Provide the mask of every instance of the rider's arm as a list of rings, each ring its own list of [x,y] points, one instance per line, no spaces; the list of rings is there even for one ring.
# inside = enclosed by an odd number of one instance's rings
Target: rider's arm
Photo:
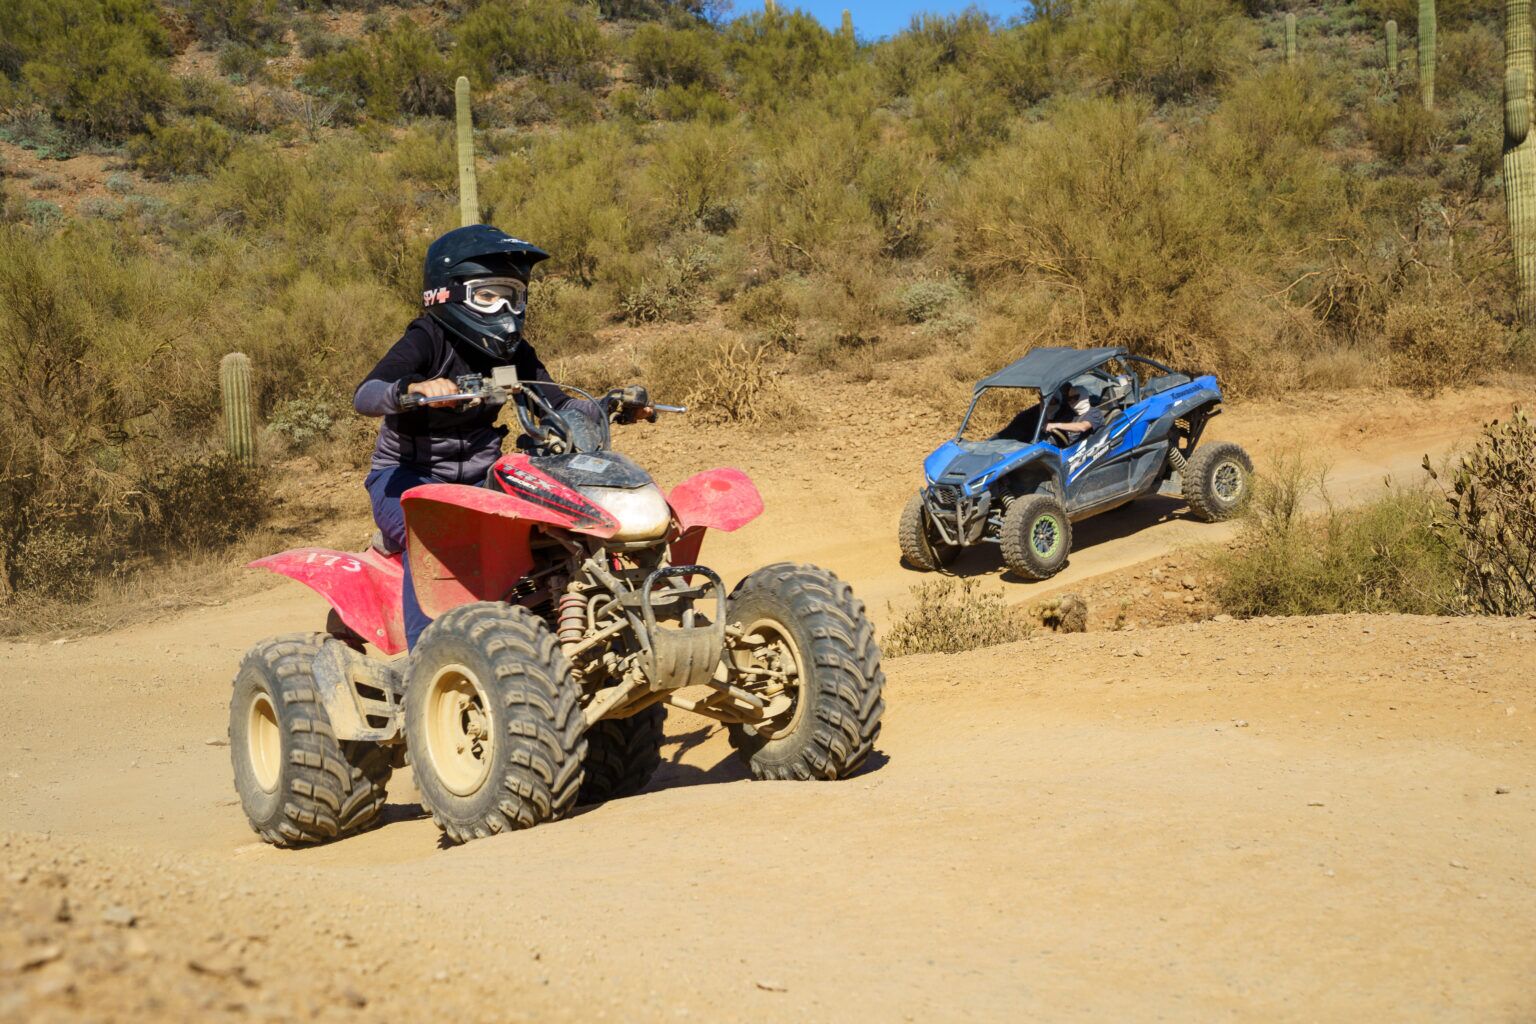
[[[430,337],[420,327],[412,326],[386,353],[358,387],[354,395],[354,409],[361,414],[375,416],[393,415],[400,412],[399,398],[409,391],[428,393],[434,390],[441,394],[454,393],[452,382],[427,381],[427,377],[432,369],[432,349]],[[447,390],[432,387],[438,383],[447,384]]]

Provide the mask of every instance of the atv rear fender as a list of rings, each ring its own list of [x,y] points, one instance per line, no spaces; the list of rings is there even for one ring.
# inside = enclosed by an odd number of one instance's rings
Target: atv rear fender
[[[407,528],[407,553],[416,597],[423,612],[432,619],[466,602],[505,600],[515,585],[534,566],[529,540],[534,525],[541,524],[609,537],[618,527],[611,523],[593,528],[589,522],[509,494],[462,484],[425,484],[406,491],[401,497]]]
[[[344,623],[360,637],[387,655],[399,654],[406,647],[401,608],[403,574],[399,555],[384,555],[372,549],[359,554],[320,548],[300,548],[273,555],[248,563],[249,567],[266,569],[303,583],[326,599]]]
[[[734,468],[720,467],[697,474],[676,485],[667,497],[678,525],[678,534],[669,547],[673,565],[696,564],[706,529],[715,529],[725,532],[733,532],[758,517],[764,509],[762,497],[746,473]]]

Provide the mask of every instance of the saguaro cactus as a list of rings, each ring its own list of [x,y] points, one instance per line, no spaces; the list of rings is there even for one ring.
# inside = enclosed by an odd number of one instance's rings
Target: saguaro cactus
[[[466,77],[460,76],[456,83],[456,117],[457,151],[460,191],[461,225],[466,226],[480,223],[469,82]]]
[[[1436,53],[1436,20],[1434,0],[1419,0],[1418,51],[1419,80],[1421,100],[1426,111],[1434,108],[1434,84]]]
[[[1295,13],[1287,13],[1285,20],[1285,57],[1287,64],[1294,64],[1297,57],[1297,27]]]
[[[255,422],[251,386],[251,366],[249,358],[241,353],[229,353],[220,361],[220,387],[228,450],[240,462],[251,464],[256,461]]]
[[[1536,313],[1536,136],[1530,131],[1536,76],[1536,58],[1531,21],[1531,0],[1505,0],[1505,54],[1503,171],[1506,212],[1518,284],[1518,305],[1522,321],[1529,324]]]
[[[1386,25],[1386,68],[1390,77],[1395,78],[1398,67],[1398,53],[1397,24],[1395,20],[1387,20]]]
[[[854,25],[851,13],[848,9],[843,9],[841,18],[840,33],[846,41],[852,42],[855,38]]]

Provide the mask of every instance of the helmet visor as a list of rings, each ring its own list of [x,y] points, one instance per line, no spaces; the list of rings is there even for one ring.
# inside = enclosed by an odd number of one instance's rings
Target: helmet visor
[[[464,304],[477,313],[488,315],[500,313],[522,314],[526,307],[527,287],[520,279],[509,277],[495,277],[464,281]]]

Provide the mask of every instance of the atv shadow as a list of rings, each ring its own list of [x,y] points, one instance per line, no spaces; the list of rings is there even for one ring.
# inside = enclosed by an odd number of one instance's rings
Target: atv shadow
[[[1072,552],[1081,552],[1105,543],[1122,539],[1162,523],[1190,519],[1187,503],[1181,499],[1159,494],[1153,494],[1073,524]],[[996,545],[988,544],[968,549],[943,571],[960,578],[995,574],[1002,567],[1000,551]],[[1025,583],[1051,582],[1028,580],[1004,569],[1002,577],[1006,582]]]
[[[682,763],[682,758],[690,751],[704,743],[722,727],[709,725],[681,734],[668,737],[664,745],[663,761],[641,793],[646,793],[703,785],[750,781],[750,775],[746,766],[734,751],[728,751],[710,767]],[[850,778],[858,777],[880,769],[890,761],[886,754],[877,749],[871,751],[864,762]]]

